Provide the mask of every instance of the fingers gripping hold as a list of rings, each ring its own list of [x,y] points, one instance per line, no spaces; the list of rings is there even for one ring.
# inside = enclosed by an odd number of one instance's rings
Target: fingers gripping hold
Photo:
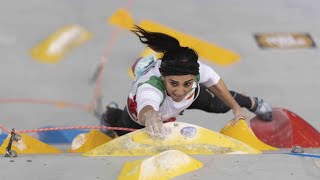
[[[169,131],[168,129],[163,126],[163,121],[165,121],[169,118],[167,117],[169,116],[163,115],[159,112],[155,111],[149,111],[145,113],[145,120],[146,132],[152,136],[157,136],[164,137]]]

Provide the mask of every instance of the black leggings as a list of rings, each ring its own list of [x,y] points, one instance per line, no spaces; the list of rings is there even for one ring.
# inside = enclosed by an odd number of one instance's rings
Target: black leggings
[[[200,85],[200,91],[198,96],[196,99],[187,109],[199,109],[207,112],[214,113],[224,113],[228,112],[231,108],[228,106],[221,100],[216,96],[214,96],[209,92],[208,92],[206,87],[202,85]],[[124,110],[111,108],[108,110],[107,117],[108,124],[113,127],[123,127],[139,129],[143,128],[145,127],[139,124],[138,124],[131,119],[128,113],[127,108],[125,106]],[[231,95],[235,98],[236,102],[242,107],[244,107],[250,110],[250,109],[252,105],[250,98],[248,97],[233,91],[230,91]],[[129,132],[127,131],[116,131],[117,135],[121,136],[122,135],[123,135]]]
[[[200,85],[200,91],[198,96],[196,99],[187,109],[199,109],[207,112],[216,113],[225,113],[232,109],[216,96],[213,96],[207,89],[204,85]],[[239,105],[246,108],[250,110],[250,109],[252,105],[250,98],[248,97],[233,91],[229,91]]]

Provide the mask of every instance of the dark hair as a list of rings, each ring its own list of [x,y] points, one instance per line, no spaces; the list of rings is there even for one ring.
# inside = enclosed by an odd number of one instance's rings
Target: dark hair
[[[169,35],[158,32],[151,32],[144,29],[136,25],[132,31],[134,33],[137,35],[142,43],[145,44],[156,52],[163,53],[162,62],[160,67],[160,71],[163,76],[174,75],[185,75],[189,74],[198,75],[199,73],[198,55],[194,50],[188,47],[181,47],[179,41],[173,37],[169,36]]]

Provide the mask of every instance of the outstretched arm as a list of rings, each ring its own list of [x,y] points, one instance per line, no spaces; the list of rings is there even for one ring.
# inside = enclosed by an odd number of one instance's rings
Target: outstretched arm
[[[146,83],[138,87],[136,95],[137,109],[138,120],[140,124],[144,125],[146,128],[146,132],[151,135],[154,136],[162,136],[166,135],[167,131],[166,133],[164,126],[163,128],[163,121],[166,121],[165,116],[162,115],[158,110],[160,105],[163,98],[163,94],[161,91],[149,84]]]
[[[233,111],[234,117],[235,115],[234,122],[234,126],[238,121],[238,120],[242,118],[246,120],[249,118],[249,114],[243,109],[238,104],[230,93],[228,89],[222,79],[220,79],[217,84],[214,85],[209,87],[208,88],[209,91],[220,98],[224,103],[230,107]]]

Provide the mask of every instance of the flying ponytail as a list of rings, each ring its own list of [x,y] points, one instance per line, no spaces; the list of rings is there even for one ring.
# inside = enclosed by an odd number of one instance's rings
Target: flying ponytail
[[[180,48],[181,47],[178,40],[168,35],[162,33],[156,32],[151,32],[147,31],[136,25],[135,25],[133,30],[131,31],[134,33],[138,36],[141,42],[145,44],[152,49],[157,52],[161,53],[165,53],[168,51]]]
[[[198,75],[199,73],[198,55],[194,50],[188,47],[181,47],[179,41],[173,37],[159,32],[151,32],[144,29],[136,25],[132,31],[132,32],[137,35],[142,43],[145,44],[153,50],[160,53],[163,53],[162,62],[160,67],[160,71],[163,76],[176,75],[186,75],[190,74],[194,75]]]

